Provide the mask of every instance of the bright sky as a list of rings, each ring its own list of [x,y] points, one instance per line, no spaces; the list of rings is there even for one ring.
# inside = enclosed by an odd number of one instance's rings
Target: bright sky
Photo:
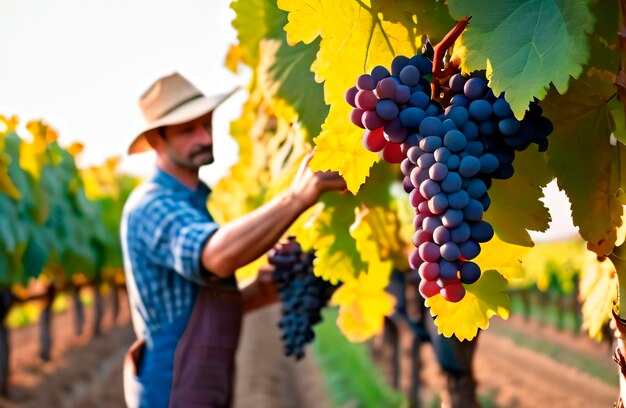
[[[128,145],[144,124],[137,102],[140,95],[157,78],[175,71],[182,73],[206,94],[225,92],[248,81],[247,73],[235,75],[222,66],[230,44],[236,43],[236,33],[230,24],[234,16],[227,0],[111,0],[107,1],[93,0],[0,0],[0,113],[7,115],[17,114],[23,123],[32,119],[43,119],[59,132],[62,146],[77,140],[85,144],[85,149],[79,165],[98,165],[111,156],[123,156],[121,170],[140,175],[146,175],[152,167],[153,157],[150,153],[129,157],[124,154]],[[245,97],[244,92],[239,92],[215,113],[214,124],[216,162],[202,170],[201,177],[212,186],[236,160],[237,147],[228,134],[229,121],[237,117]],[[551,182],[545,201],[550,208],[554,220],[548,234],[531,233],[535,240],[562,239],[576,233],[571,221],[567,198]]]
[[[130,1],[64,0],[60,2],[44,0],[0,0],[0,48],[2,55],[0,66],[0,112],[6,115],[17,114],[24,123],[28,120],[42,118],[59,132],[62,146],[78,139],[86,145],[80,165],[99,164],[110,156],[123,155],[122,170],[144,175],[151,168],[152,154],[126,157],[125,152],[128,145],[144,124],[137,102],[140,95],[157,78],[175,71],[180,72],[207,94],[225,92],[248,81],[245,75],[236,76],[222,66],[230,44],[236,43],[236,33],[231,24],[234,14],[226,0],[134,0]],[[203,170],[203,178],[212,185],[236,159],[236,145],[228,136],[228,122],[236,117],[245,95],[241,92],[216,113],[214,134],[225,136],[215,141],[216,164]]]

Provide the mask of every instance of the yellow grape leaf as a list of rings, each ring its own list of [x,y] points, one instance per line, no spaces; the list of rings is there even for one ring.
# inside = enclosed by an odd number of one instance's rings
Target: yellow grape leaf
[[[344,100],[345,91],[353,86],[357,77],[377,65],[389,66],[393,57],[400,54],[410,56],[415,54],[417,46],[414,33],[400,23],[381,20],[378,11],[372,9],[368,2],[337,1],[329,0],[314,1],[310,0],[279,0],[278,7],[287,11],[289,23],[285,27],[288,42],[293,45],[301,41],[308,44],[321,36],[320,48],[312,68],[318,82],[324,82],[324,100],[331,107],[319,137],[315,139],[316,147],[316,155],[311,164],[313,170],[337,170],[345,179],[351,192],[356,193],[369,174],[369,168],[378,160],[376,155],[363,148],[361,144],[363,130],[350,123],[349,118],[350,107]]]
[[[517,279],[524,275],[524,271],[522,267],[522,259],[529,250],[529,248],[517,245],[507,243],[499,239],[497,235],[493,235],[495,236],[488,242],[481,244],[481,252],[477,258],[472,261],[479,265],[483,271],[492,270],[497,270],[506,280]]]
[[[78,142],[73,142],[73,143],[65,149],[75,158],[81,154],[84,150],[84,146],[82,143]]]
[[[367,273],[363,272],[357,277],[345,282],[333,295],[330,304],[340,306],[337,324],[348,339],[353,342],[361,342],[382,331],[385,316],[392,313],[395,305],[395,298],[384,290],[388,282],[392,266],[391,262],[382,262],[371,262]]]
[[[238,73],[238,68],[240,62],[241,64],[243,57],[243,51],[239,45],[234,45],[233,43],[230,47],[225,60],[225,65],[227,69],[234,73]]]
[[[58,135],[53,129],[42,121],[31,121],[27,123],[26,128],[33,138],[32,142],[27,142],[23,140],[20,146],[20,155],[19,162],[21,167],[32,175],[37,180],[39,180],[42,167],[49,163],[58,164],[60,157],[56,157],[56,155],[48,154],[48,144],[56,142]]]
[[[472,285],[464,285],[467,294],[461,301],[454,303],[447,301],[439,294],[427,299],[426,306],[430,308],[430,312],[435,318],[435,322],[439,333],[447,337],[454,335],[460,340],[470,340],[476,336],[479,329],[487,330],[490,318],[497,315],[504,319],[509,318],[510,300],[506,292],[507,280],[495,270],[483,271],[481,278]]]
[[[380,207],[355,209],[355,222],[350,228],[350,233],[356,241],[357,248],[364,262],[368,262],[379,259],[385,260],[389,259],[402,250],[402,246],[398,238],[398,221],[395,213]]]
[[[313,171],[322,171],[331,170],[338,171],[346,181],[347,187],[355,195],[369,174],[371,166],[378,161],[378,155],[363,148],[362,141],[363,130],[345,121],[351,109],[342,107],[337,108],[331,106],[330,112],[319,136],[313,140],[316,144],[315,155],[309,164]]]
[[[613,303],[617,301],[617,290],[618,282],[615,267],[609,259],[603,257],[601,262],[595,254],[589,251],[585,251],[583,267],[582,266],[580,281],[580,297],[582,301],[582,317],[583,321],[582,328],[588,332],[590,337],[600,341],[602,338],[602,327],[610,320]]]
[[[4,136],[10,133],[14,133],[19,123],[18,116],[14,115],[8,118],[0,113],[0,137]]]

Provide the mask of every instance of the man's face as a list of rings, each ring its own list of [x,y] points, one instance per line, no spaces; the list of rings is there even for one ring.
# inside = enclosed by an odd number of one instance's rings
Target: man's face
[[[178,166],[193,170],[198,170],[201,166],[212,163],[214,159],[212,145],[212,114],[208,115],[184,124],[169,126],[165,127],[162,133],[164,145],[163,153],[166,154],[170,161]]]

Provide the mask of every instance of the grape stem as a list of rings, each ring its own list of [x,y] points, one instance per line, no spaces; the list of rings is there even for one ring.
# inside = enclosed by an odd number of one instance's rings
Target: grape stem
[[[432,74],[432,88],[431,99],[438,99],[440,84],[440,80],[442,73],[443,60],[446,52],[456,41],[465,30],[472,16],[469,16],[458,22],[452,30],[434,47],[434,52]]]

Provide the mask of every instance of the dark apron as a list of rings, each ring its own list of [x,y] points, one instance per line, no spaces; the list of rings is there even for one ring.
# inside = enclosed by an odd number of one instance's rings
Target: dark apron
[[[193,309],[186,324],[184,319],[160,330],[158,334],[152,334],[148,342],[152,346],[147,348],[145,339],[140,339],[132,345],[125,357],[124,370],[124,382],[126,403],[130,407],[168,407],[173,408],[192,407],[226,408],[231,406],[235,368],[235,355],[238,344],[242,315],[241,295],[233,280],[228,282],[214,283],[208,286],[199,286]]]

